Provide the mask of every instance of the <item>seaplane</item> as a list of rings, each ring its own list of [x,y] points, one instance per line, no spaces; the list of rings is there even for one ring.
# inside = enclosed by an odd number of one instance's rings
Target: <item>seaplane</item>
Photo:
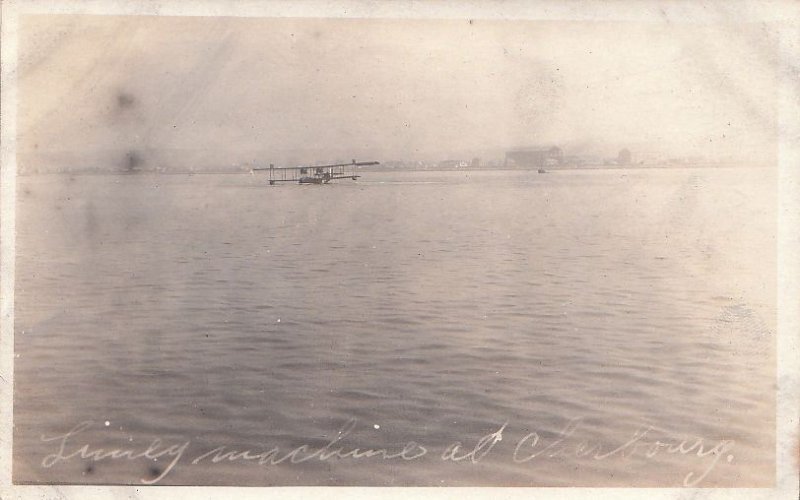
[[[269,184],[274,185],[280,182],[295,182],[301,184],[326,184],[333,180],[340,179],[350,179],[355,180],[361,176],[356,174],[356,167],[379,165],[378,161],[359,162],[353,160],[349,163],[343,163],[324,165],[285,167],[275,167],[273,163],[268,167],[253,168],[251,172],[260,171],[269,171]]]

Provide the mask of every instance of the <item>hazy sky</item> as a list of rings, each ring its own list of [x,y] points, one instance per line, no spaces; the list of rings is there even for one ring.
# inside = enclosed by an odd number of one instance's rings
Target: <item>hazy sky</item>
[[[177,149],[227,164],[359,157],[366,159],[442,158],[465,153],[553,143],[562,145],[567,153],[611,153],[624,146],[642,155],[647,149],[669,153],[744,156],[775,147],[775,42],[758,26],[728,28],[649,23],[522,22],[514,21],[347,20],[74,16],[35,16],[23,18],[20,37],[19,143],[27,162],[118,163],[133,152],[146,161],[169,163]]]

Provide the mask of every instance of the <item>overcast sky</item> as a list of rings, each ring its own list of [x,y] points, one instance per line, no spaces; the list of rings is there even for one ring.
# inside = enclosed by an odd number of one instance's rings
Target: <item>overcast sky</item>
[[[24,17],[20,37],[19,144],[28,161],[117,162],[133,151],[149,161],[169,162],[159,151],[194,151],[226,163],[347,158],[379,159],[434,158],[521,146],[559,144],[566,152],[609,154],[625,146],[642,155],[647,149],[676,155],[745,156],[775,147],[775,43],[759,26],[731,29],[658,23],[612,23],[481,21],[344,20],[66,16]]]

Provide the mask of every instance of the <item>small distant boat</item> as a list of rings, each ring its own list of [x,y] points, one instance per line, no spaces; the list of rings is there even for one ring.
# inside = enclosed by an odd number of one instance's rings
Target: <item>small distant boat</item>
[[[543,174],[548,172],[545,169],[541,168],[539,168],[538,171],[539,174]]]

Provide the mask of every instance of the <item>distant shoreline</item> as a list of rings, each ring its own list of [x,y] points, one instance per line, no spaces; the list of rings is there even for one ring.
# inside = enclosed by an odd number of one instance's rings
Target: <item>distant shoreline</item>
[[[594,171],[603,170],[663,170],[686,169],[713,169],[734,168],[751,169],[756,168],[761,169],[777,167],[776,165],[760,164],[730,163],[723,164],[697,163],[692,164],[608,165],[532,167],[474,167],[452,168],[439,167],[421,168],[392,168],[370,167],[357,169],[358,172],[373,173],[412,172],[482,172],[489,171],[506,172],[537,171],[541,168],[548,173],[563,171],[590,170]],[[57,172],[53,171],[41,172],[18,172],[17,176],[58,175],[85,176],[104,176],[108,175],[125,176],[160,175],[251,175],[251,170],[239,170],[167,171],[145,170],[129,172],[108,172],[81,170]]]

